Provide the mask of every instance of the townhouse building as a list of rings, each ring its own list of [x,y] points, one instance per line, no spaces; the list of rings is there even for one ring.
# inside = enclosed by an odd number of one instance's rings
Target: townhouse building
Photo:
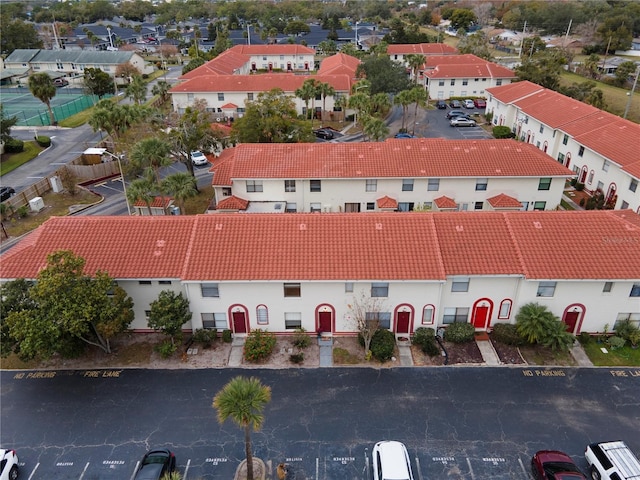
[[[605,202],[616,209],[630,209],[640,214],[640,140],[640,125],[527,81],[488,89],[487,112],[492,114],[492,124],[508,126],[521,141],[535,146],[574,172],[577,179],[589,193],[599,191],[605,195]]]
[[[423,139],[390,139],[384,142],[289,144],[243,144],[225,150],[212,164],[213,186],[217,203],[215,207],[218,212],[363,212],[433,210],[437,211],[528,210],[552,210],[559,206],[566,180],[572,176],[572,172],[533,146],[510,140],[455,140]]]
[[[188,299],[193,319],[183,327],[187,330],[203,328],[229,329],[240,335],[259,327],[282,335],[298,328],[337,335],[356,334],[353,307],[357,301],[367,312],[367,318],[380,321],[381,326],[405,337],[421,326],[437,328],[456,322],[470,322],[479,330],[487,330],[500,323],[514,323],[518,310],[531,301],[547,306],[575,334],[600,331],[624,318],[640,324],[640,217],[629,211],[612,211],[569,211],[412,213],[252,215],[234,214],[186,216],[106,217],[53,217],[2,256],[2,283],[19,278],[36,279],[50,253],[64,249],[86,259],[85,275],[105,270],[133,299],[135,317],[130,328],[146,332],[150,305],[164,289],[183,294]],[[580,231],[581,248],[562,248],[565,238]]]
[[[401,63],[408,67],[408,65],[406,58],[409,55],[437,56],[452,55],[460,53],[455,47],[442,43],[423,43],[419,44],[392,44],[387,47],[387,53],[391,60]]]
[[[313,62],[313,54],[309,57],[308,48],[297,45],[269,45],[247,46],[239,45],[226,51],[214,59],[180,77],[183,81],[170,90],[174,110],[181,113],[198,99],[205,100],[209,110],[219,115],[220,120],[227,118],[239,118],[244,114],[246,102],[255,100],[260,92],[268,91],[274,88],[280,88],[284,93],[292,98],[300,114],[306,114],[307,108],[311,109],[317,117],[331,115],[335,112],[335,119],[342,118],[345,113],[336,101],[340,98],[348,96],[355,80],[355,72],[360,61],[347,55],[339,54],[326,58],[322,63],[316,74],[310,76],[308,66],[309,59]],[[332,86],[335,93],[324,98],[319,95],[308,106],[301,98],[295,97],[295,91],[303,85],[304,81],[311,78]],[[291,67],[284,54],[283,67],[278,69],[257,67],[255,55],[242,52],[256,52],[263,51],[270,54],[264,56],[271,65],[280,52],[304,52],[295,68]]]
[[[85,68],[97,68],[113,76],[116,72],[117,67],[121,64],[128,63],[137,68],[141,74],[153,73],[154,67],[146,63],[140,55],[129,51],[101,51],[89,50],[83,51],[61,50],[16,49],[4,60],[5,68],[10,69],[27,69],[25,74],[40,73],[47,73],[53,78],[66,78],[73,85],[82,85]]]

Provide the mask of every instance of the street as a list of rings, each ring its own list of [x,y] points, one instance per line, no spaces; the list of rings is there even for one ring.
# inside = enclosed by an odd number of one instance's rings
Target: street
[[[436,368],[340,368],[268,370],[207,369],[203,370],[119,370],[0,372],[2,416],[2,447],[17,449],[24,478],[35,480],[62,479],[130,479],[140,458],[148,448],[167,447],[175,452],[183,479],[231,479],[244,454],[243,431],[229,421],[220,427],[211,404],[214,396],[233,375],[253,375],[272,388],[272,400],[266,407],[264,429],[252,435],[255,455],[271,466],[272,477],[277,463],[290,463],[296,479],[339,480],[370,480],[370,451],[376,441],[394,439],[407,444],[416,480],[459,479],[530,479],[529,464],[532,454],[541,449],[565,450],[585,471],[584,448],[591,441],[624,440],[635,453],[640,453],[640,369],[505,367],[440,367]]]

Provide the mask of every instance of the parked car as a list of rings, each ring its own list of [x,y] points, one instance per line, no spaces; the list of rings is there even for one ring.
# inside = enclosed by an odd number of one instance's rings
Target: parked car
[[[193,165],[198,166],[206,165],[208,163],[208,159],[207,158],[202,152],[198,151],[193,151],[190,153],[190,157]]]
[[[0,480],[16,480],[19,475],[18,458],[16,452],[13,450],[4,449],[0,449]]]
[[[418,138],[414,135],[412,135],[408,133],[397,133],[394,137],[394,138],[399,139],[403,139]]]
[[[383,441],[376,443],[372,451],[373,476],[374,480],[385,480],[389,479],[398,480],[413,480],[413,477],[408,453],[404,444],[396,441]]]
[[[640,461],[623,441],[607,441],[609,442],[594,443],[587,446],[585,452],[585,459],[589,465],[591,478],[594,480],[614,479],[627,480],[640,478]]]
[[[168,449],[158,449],[147,452],[142,459],[135,475],[134,480],[160,480],[166,475],[174,471],[176,466],[176,459],[174,454]]]
[[[331,129],[325,128],[322,128],[315,130],[314,133],[317,137],[322,139],[329,140],[334,138],[334,133]]]
[[[475,107],[479,109],[483,109],[486,108],[486,100],[484,99],[478,98],[474,100]]]
[[[470,109],[474,109],[475,107],[474,101],[470,99],[466,99],[464,102],[464,104],[465,108]]]
[[[476,126],[476,121],[467,117],[462,116],[458,116],[453,118],[450,120],[450,125],[453,127],[472,127]]]
[[[460,101],[458,100],[451,100],[449,104],[450,107],[453,108],[462,108],[462,105]]]
[[[437,109],[446,109],[447,107],[446,102],[443,100],[438,100],[435,105]]]
[[[69,85],[69,83],[66,79],[62,78],[58,78],[53,81],[53,82],[56,87],[63,87]]]
[[[11,187],[4,186],[0,187],[0,202],[2,202],[6,200],[15,194],[15,190]]]
[[[447,112],[446,117],[448,119],[450,119],[457,116],[467,116],[467,114],[465,111],[461,110],[452,110]]]
[[[548,450],[538,451],[532,458],[531,463],[532,474],[535,480],[586,480],[586,478],[568,455],[560,451]]]

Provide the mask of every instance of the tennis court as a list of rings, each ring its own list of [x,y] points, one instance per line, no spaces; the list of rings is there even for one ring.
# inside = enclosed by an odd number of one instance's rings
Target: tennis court
[[[4,114],[8,117],[14,116],[18,118],[17,126],[48,126],[50,122],[48,110],[44,103],[32,95],[27,87],[0,89],[0,99],[4,107]],[[59,89],[56,94],[51,100],[51,105],[56,121],[61,121],[98,103],[98,97],[84,94],[80,89]]]

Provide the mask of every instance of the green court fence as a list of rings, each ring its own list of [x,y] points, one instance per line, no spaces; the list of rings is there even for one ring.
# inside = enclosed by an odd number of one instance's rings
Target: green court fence
[[[14,116],[18,119],[17,126],[50,126],[50,118],[47,108],[41,103],[42,107],[33,107],[31,102],[25,101],[18,111],[16,101],[12,102],[8,95],[3,95],[5,98],[3,102],[5,107],[5,116]],[[74,99],[59,105],[52,106],[55,119],[59,122],[75,114],[83,111],[95,105],[100,99],[94,95],[82,95],[74,97]],[[108,96],[102,97],[107,98]]]

